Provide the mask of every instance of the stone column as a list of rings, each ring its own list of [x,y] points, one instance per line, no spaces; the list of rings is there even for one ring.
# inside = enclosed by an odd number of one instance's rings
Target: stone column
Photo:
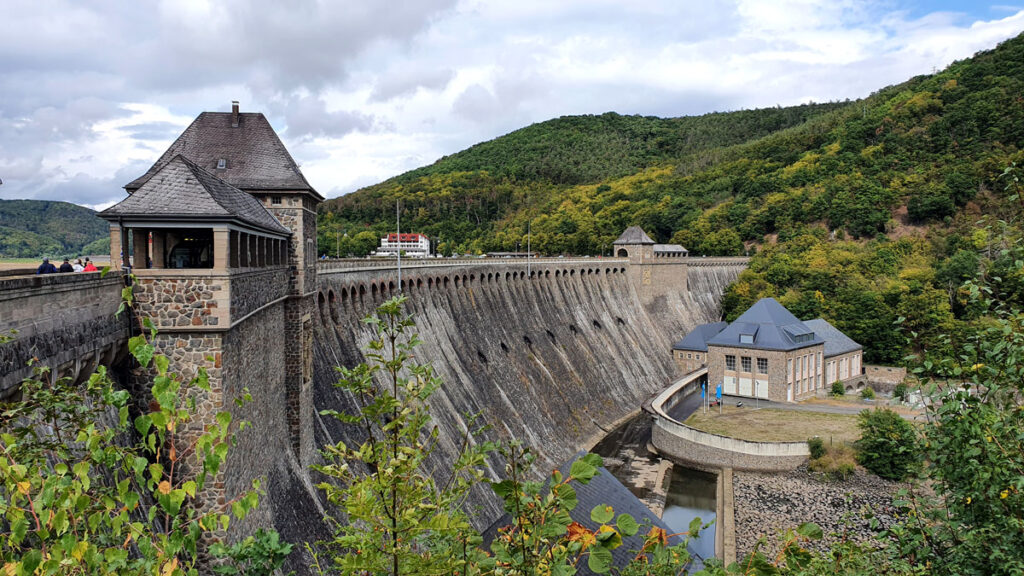
[[[215,228],[213,231],[213,268],[217,270],[228,270],[230,263],[230,247],[229,230],[226,228]]]
[[[122,267],[122,260],[121,256],[122,250],[122,230],[120,226],[112,224],[110,227],[110,264],[112,270],[120,270]]]
[[[152,267],[155,269],[161,269],[165,267],[166,249],[166,231],[153,231],[152,234],[153,239],[152,250]]]
[[[148,241],[148,230],[132,228],[133,241],[133,266],[137,269],[145,269],[147,264],[146,260],[148,255],[149,246]]]

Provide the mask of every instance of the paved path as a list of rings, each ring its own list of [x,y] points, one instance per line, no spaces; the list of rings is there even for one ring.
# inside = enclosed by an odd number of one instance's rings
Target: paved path
[[[806,402],[794,403],[770,401],[762,399],[756,401],[752,398],[729,396],[723,396],[723,404],[734,405],[738,402],[742,402],[745,408],[767,408],[781,410],[837,414],[855,415],[866,409],[871,409],[877,407],[888,407],[884,402],[863,402],[859,404],[852,404],[844,406],[828,404]],[[924,418],[924,414],[900,414],[904,419],[913,421]],[[697,405],[699,408],[699,395]],[[691,414],[692,410],[687,415]]]

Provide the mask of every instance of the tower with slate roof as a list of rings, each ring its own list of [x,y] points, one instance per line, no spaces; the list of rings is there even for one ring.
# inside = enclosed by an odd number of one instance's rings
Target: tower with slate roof
[[[111,225],[111,261],[114,268],[130,270],[135,276],[136,312],[159,330],[154,345],[171,360],[171,369],[188,377],[204,366],[209,374],[210,390],[199,399],[199,417],[192,435],[222,410],[258,425],[258,432],[242,434],[225,467],[232,474],[218,477],[204,498],[208,506],[221,506],[249,487],[254,478],[273,480],[290,474],[289,466],[305,467],[314,455],[312,432],[312,313],[316,288],[316,208],[322,197],[311,187],[265,117],[258,113],[240,113],[236,101],[230,113],[202,112],[145,174],[125,186],[130,196],[99,214]],[[234,401],[248,391],[254,400],[240,407]],[[258,513],[246,522],[249,527],[264,524]]]
[[[630,226],[622,233],[618,239],[613,242],[614,254],[617,257],[624,257],[629,258],[632,264],[639,264],[650,263],[654,257],[654,247],[656,243],[638,226]]]

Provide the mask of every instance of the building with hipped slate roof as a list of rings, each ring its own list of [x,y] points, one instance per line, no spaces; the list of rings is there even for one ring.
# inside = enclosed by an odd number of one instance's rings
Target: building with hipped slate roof
[[[709,386],[722,385],[723,394],[760,398],[775,401],[796,401],[815,396],[836,380],[844,381],[860,375],[862,347],[822,319],[802,322],[773,298],[764,298],[757,302],[730,324],[717,323],[698,326],[673,347],[673,356],[686,373],[702,367],[695,358],[683,358],[683,354],[704,354],[703,363],[707,365]]]
[[[638,226],[630,226],[622,233],[618,239],[613,242],[614,255],[618,257],[630,258],[631,262],[641,263],[645,260],[649,260],[653,259],[655,242]]]
[[[653,254],[655,258],[673,258],[686,257],[688,254],[688,250],[680,245],[676,244],[655,244],[653,247]]]
[[[681,340],[673,344],[673,355],[676,362],[685,374],[698,370],[707,364],[707,340],[721,332],[728,324],[723,321],[698,325]]]
[[[844,382],[862,375],[862,365],[863,347],[821,317],[803,322],[813,331],[824,339],[825,384],[829,386],[836,381]]]
[[[210,388],[197,397],[197,417],[175,437],[181,454],[190,452],[198,432],[213,424],[216,413],[229,410],[236,420],[260,421],[260,438],[240,441],[257,443],[235,452],[220,474],[208,481],[201,497],[204,511],[221,511],[256,479],[273,477],[286,459],[303,467],[313,461],[312,324],[316,288],[316,207],[322,197],[311,187],[263,114],[240,113],[234,101],[231,113],[203,112],[143,175],[125,186],[130,196],[99,214],[111,224],[111,267],[132,271],[136,314],[158,330],[151,344],[170,359],[170,371],[190,375],[203,365],[208,375]],[[237,534],[250,533],[259,519],[247,520],[231,530]],[[250,390],[254,402],[235,405],[235,399]]]

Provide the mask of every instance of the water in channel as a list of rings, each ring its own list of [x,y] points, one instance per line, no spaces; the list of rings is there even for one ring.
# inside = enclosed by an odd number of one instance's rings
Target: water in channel
[[[699,517],[704,525],[716,519],[716,506],[717,478],[715,474],[689,469],[678,465],[673,467],[671,481],[662,518],[665,523],[675,532],[687,531],[693,519]],[[714,557],[716,525],[714,524],[701,532],[699,538],[691,542],[691,549],[703,558]]]
[[[686,468],[675,464],[672,468],[671,480],[666,497],[655,486],[661,458],[649,451],[647,447],[651,437],[651,419],[647,414],[640,414],[609,433],[591,450],[604,458],[605,468],[656,513],[664,507],[661,518],[675,532],[687,532],[692,519],[699,516],[705,525],[716,518],[716,495],[717,479],[716,475]],[[704,558],[715,557],[715,525],[701,532],[699,539],[691,542],[691,550]]]

